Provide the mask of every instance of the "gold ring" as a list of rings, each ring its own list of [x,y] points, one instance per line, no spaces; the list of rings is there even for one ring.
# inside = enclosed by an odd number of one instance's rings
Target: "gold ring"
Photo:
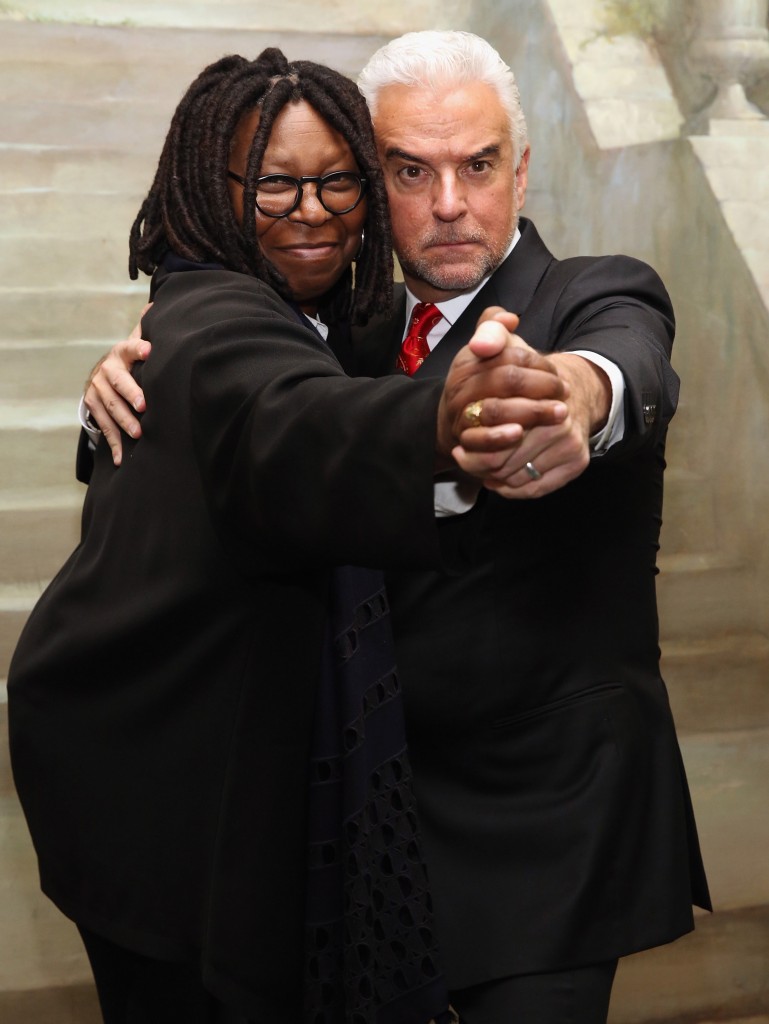
[[[464,417],[471,427],[477,427],[481,425],[480,419],[483,406],[483,401],[475,401],[468,404],[464,411]]]

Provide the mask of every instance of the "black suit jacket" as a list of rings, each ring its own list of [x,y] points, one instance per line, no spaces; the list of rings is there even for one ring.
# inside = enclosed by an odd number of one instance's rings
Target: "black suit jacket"
[[[661,282],[648,266],[624,256],[554,260],[531,223],[523,220],[520,242],[416,374],[420,378],[441,377],[487,305],[500,305],[520,315],[519,335],[542,352],[593,349],[617,363],[626,378],[626,437],[562,490],[537,500],[507,501],[489,493],[475,511],[441,526],[459,532],[483,517],[480,549],[471,570],[454,578],[434,570],[387,574],[411,752],[445,967],[452,988],[512,974],[552,970],[608,959],[673,939],[692,928],[691,902],[710,905],[675,729],[659,667],[655,561],[661,519],[665,432],[677,402],[678,382],[669,360],[673,334],[672,310]],[[399,317],[359,343],[359,372],[392,372],[403,329],[403,307]]]
[[[218,269],[159,274],[144,329],[154,348],[140,375],[148,406],[140,444],[124,438],[124,464],[115,471],[106,445],[97,446],[94,471],[84,507],[81,542],[33,610],[14,655],[8,683],[11,746],[15,779],[37,852],[44,891],[74,920],[124,946],[155,957],[199,961],[209,986],[252,1018],[295,1024],[304,954],[305,805],[311,724],[327,614],[330,566],[349,563],[390,566],[441,564],[440,539],[432,512],[435,421],[442,384],[396,379],[365,381],[347,378],[326,346],[269,288],[252,278]]]

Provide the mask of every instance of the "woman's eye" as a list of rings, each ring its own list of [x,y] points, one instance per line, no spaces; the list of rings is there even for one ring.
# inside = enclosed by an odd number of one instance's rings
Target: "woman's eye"
[[[269,180],[263,180],[257,183],[257,192],[261,194],[279,195],[296,189],[296,185],[289,179],[274,178]]]

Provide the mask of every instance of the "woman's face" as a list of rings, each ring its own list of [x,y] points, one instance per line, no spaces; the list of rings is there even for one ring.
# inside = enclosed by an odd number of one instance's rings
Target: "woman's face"
[[[351,263],[359,249],[366,212],[366,200],[362,200],[351,212],[340,215],[329,213],[318,200],[314,182],[303,185],[303,197],[298,207],[285,217],[271,218],[255,209],[257,237],[263,254],[285,277],[302,311],[313,314],[317,311],[317,300],[333,286]],[[260,175],[285,174],[298,178],[311,175],[321,176],[337,171],[361,171],[346,140],[303,99],[286,105],[276,118],[264,155]],[[259,121],[259,110],[253,110],[241,119],[233,139],[229,169],[244,177],[250,148]],[[239,222],[243,219],[243,187],[231,179],[228,184],[232,203]]]

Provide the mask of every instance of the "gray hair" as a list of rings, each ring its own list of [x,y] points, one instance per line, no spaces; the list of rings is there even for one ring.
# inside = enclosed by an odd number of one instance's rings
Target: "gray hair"
[[[379,92],[384,87],[395,84],[438,89],[442,86],[460,85],[476,81],[484,82],[495,90],[508,117],[516,168],[528,143],[526,121],[520,103],[519,91],[513,73],[493,47],[477,35],[459,31],[420,31],[407,33],[391,41],[373,54],[359,76],[358,85],[366,100],[373,118],[376,113]]]

